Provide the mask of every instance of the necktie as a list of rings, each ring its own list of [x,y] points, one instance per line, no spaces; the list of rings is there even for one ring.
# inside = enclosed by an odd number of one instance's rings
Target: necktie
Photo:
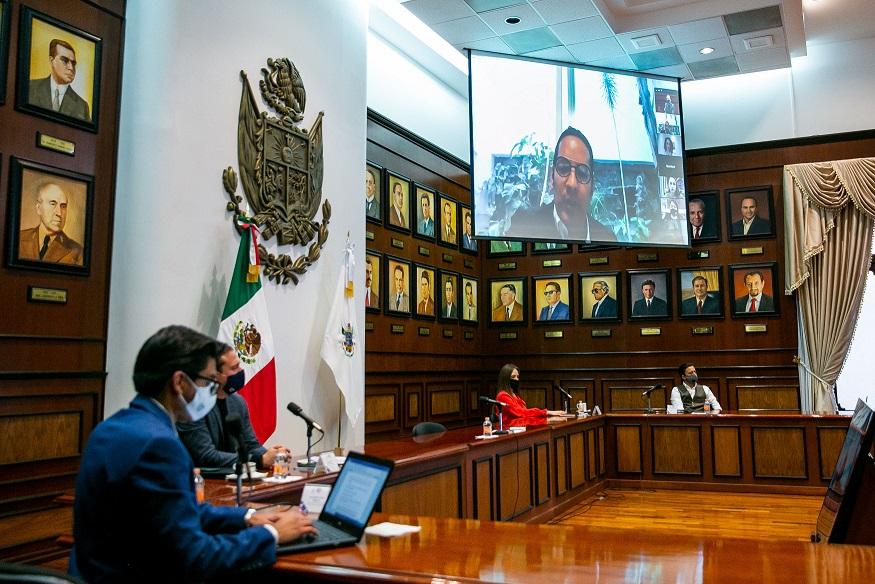
[[[600,304],[598,303],[597,303],[593,306],[592,313],[592,317],[596,317],[597,315]]]
[[[39,251],[39,258],[42,259],[45,255],[50,242],[50,237],[51,236],[47,235],[44,237],[43,244]]]
[[[56,86],[55,91],[53,96],[52,107],[54,111],[59,111],[60,107],[60,93],[58,88]]]
[[[757,312],[757,299],[755,298],[751,298],[751,300],[749,312]]]
[[[694,238],[694,239],[698,239],[700,238],[701,226],[697,226],[695,231]]]
[[[369,291],[366,295],[366,303],[365,301],[366,307],[370,307],[370,295]]]
[[[550,320],[552,319],[552,315],[555,307],[553,306],[551,306],[548,311],[548,320]]]
[[[649,309],[651,305],[651,300],[648,299],[646,302],[647,309],[649,310]]]
[[[509,306],[506,310],[505,317],[505,321],[510,320],[511,309]]]
[[[399,293],[396,297],[396,310],[400,310],[401,295]]]

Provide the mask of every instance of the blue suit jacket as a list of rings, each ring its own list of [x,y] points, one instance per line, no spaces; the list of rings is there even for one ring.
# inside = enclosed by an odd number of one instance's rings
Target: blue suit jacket
[[[552,316],[549,320],[570,320],[569,306],[565,302],[559,301],[554,309]],[[548,320],[549,306],[544,306],[541,310],[538,320]]]
[[[275,539],[264,527],[245,528],[245,509],[196,504],[193,482],[193,465],[166,412],[151,399],[138,395],[129,406],[98,425],[91,434],[85,450],[77,479],[74,509],[74,546],[69,571],[93,584],[101,582],[185,582],[205,580],[228,574],[271,565],[276,559]]]
[[[195,466],[204,467],[233,467],[237,461],[237,452],[229,451],[227,444],[220,410],[218,402],[204,419],[193,423],[178,423],[177,428],[180,438],[187,449]],[[229,415],[236,414],[240,417],[243,442],[249,455],[249,461],[253,461],[260,465],[262,456],[266,451],[255,435],[246,401],[236,392],[225,399]]]

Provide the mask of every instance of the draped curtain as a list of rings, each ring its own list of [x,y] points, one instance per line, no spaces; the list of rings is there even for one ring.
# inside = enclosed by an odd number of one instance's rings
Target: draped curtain
[[[800,381],[803,411],[836,412],[832,388],[840,372],[853,337],[863,295],[870,260],[873,226],[875,222],[875,157],[828,162],[788,165],[784,167],[785,271],[786,294],[796,292],[799,321]]]

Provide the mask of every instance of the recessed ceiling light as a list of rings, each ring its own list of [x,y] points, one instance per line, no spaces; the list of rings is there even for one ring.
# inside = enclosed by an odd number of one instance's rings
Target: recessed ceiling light
[[[716,50],[715,49],[711,47],[704,47],[698,52],[703,55],[707,55],[712,53]]]
[[[510,16],[505,19],[506,24],[513,25],[519,24],[521,21],[520,17],[515,16]]]

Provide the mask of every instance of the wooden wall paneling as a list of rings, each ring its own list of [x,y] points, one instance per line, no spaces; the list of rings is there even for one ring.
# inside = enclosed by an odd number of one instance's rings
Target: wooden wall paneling
[[[388,513],[422,516],[462,518],[462,488],[461,467],[457,466],[407,481],[387,486],[382,495],[381,502],[381,511]]]
[[[472,511],[474,519],[489,520],[493,520],[495,516],[495,509],[494,504],[495,498],[493,456],[489,456],[476,459],[472,461],[473,471],[473,481],[474,498],[473,503],[474,507]]]
[[[465,418],[464,406],[467,402],[462,382],[443,382],[439,383],[431,382],[426,385],[426,394],[428,398],[429,408],[428,415],[429,419],[437,422],[460,421]]]
[[[569,459],[570,463],[569,472],[570,486],[573,490],[586,482],[585,472],[586,464],[586,459],[584,439],[584,433],[581,431],[572,433],[568,435],[569,445]]]
[[[651,425],[651,441],[653,468],[653,474],[686,475],[692,475],[701,477],[703,473],[702,454],[702,443],[701,428],[693,426],[660,425]]]
[[[509,520],[533,508],[533,447],[529,445],[513,451],[497,455],[496,459],[497,473],[497,495],[498,519],[504,521]]]
[[[800,389],[798,385],[743,385],[739,384],[735,386],[737,411],[799,412],[801,410]]]
[[[821,427],[816,428],[817,439],[818,467],[820,471],[820,478],[826,481],[830,480],[835,469],[837,460],[843,446],[848,429],[845,427]]]
[[[592,429],[588,429],[585,433],[586,451],[586,481],[592,481],[596,479],[598,475],[598,462],[597,447],[598,435],[596,430]]]
[[[643,473],[642,458],[642,446],[641,424],[618,424],[614,427],[616,448],[615,451],[616,469],[618,473]]]
[[[752,438],[754,478],[773,478],[808,479],[806,459],[806,453],[804,427],[752,426]]]
[[[712,426],[712,459],[713,473],[715,477],[742,477],[740,426]]]
[[[401,421],[399,414],[399,407],[401,388],[399,384],[375,384],[370,386],[366,384],[365,407],[365,419],[366,427],[370,432],[400,429]]]
[[[569,406],[571,411],[574,411],[576,405],[579,401],[583,401],[590,409],[597,403],[593,388],[594,386],[592,378],[585,378],[581,379],[575,378],[563,378],[557,383],[572,395]],[[556,396],[560,404],[561,402],[561,396]]]
[[[568,435],[559,436],[554,439],[555,465],[556,473],[555,482],[557,495],[563,495],[569,488],[569,460]]]
[[[675,384],[670,381],[647,379],[630,381],[625,380],[611,381],[607,384],[610,407],[610,412],[624,412],[645,411],[647,407],[647,399],[641,394],[658,382],[666,386],[651,392],[651,403],[653,408],[664,411],[670,400],[671,387]]]
[[[519,391],[519,394],[529,407],[534,407],[548,409],[555,409],[548,406],[548,389],[543,386],[529,387],[526,381]]]
[[[540,505],[548,501],[551,497],[550,480],[550,461],[549,442],[536,442],[534,447],[535,463],[535,499],[536,505]]]
[[[598,472],[599,476],[604,476],[607,472],[606,449],[606,441],[605,428],[601,426],[597,430],[598,454]]]
[[[405,383],[403,386],[403,406],[404,410],[403,414],[404,428],[409,429],[425,419],[425,412],[423,396],[423,385],[420,383]],[[382,406],[385,412],[389,411],[388,402]],[[366,416],[366,422],[370,420]]]

